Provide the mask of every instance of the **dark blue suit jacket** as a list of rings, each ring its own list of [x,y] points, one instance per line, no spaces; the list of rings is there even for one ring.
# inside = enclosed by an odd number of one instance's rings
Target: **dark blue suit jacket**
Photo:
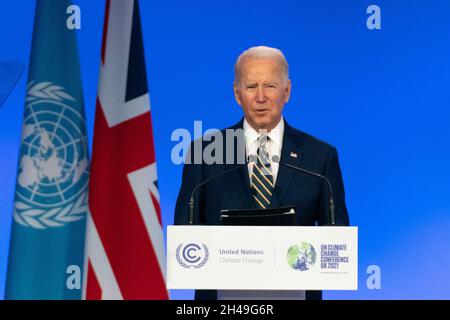
[[[285,121],[285,126],[280,161],[324,175],[329,179],[332,185],[335,205],[336,224],[341,225],[350,225],[345,202],[344,187],[336,149],[332,146],[294,128]],[[316,177],[300,173],[290,168],[280,165],[271,203],[272,208],[290,205],[295,205],[297,225],[302,226],[309,226],[329,224],[328,188],[322,180]],[[220,211],[224,209],[243,209],[256,208],[250,187],[249,175],[247,165],[242,167],[206,184],[200,188],[195,198],[196,208],[194,218],[195,224],[216,225],[220,224]],[[189,201],[193,188],[206,179],[216,176],[225,171],[237,166],[238,164],[196,164],[192,162],[184,164],[182,183],[177,201],[175,215],[175,224],[180,225],[188,224],[189,218]],[[216,299],[218,293],[213,290],[196,290],[196,299]],[[321,291],[306,291],[306,299],[321,299]],[[243,119],[238,123],[229,129],[238,129],[243,127]],[[202,141],[202,151],[211,142]],[[225,138],[224,142],[223,163],[226,159]],[[234,154],[235,161],[237,156],[235,143]],[[223,130],[223,137],[227,136]]]

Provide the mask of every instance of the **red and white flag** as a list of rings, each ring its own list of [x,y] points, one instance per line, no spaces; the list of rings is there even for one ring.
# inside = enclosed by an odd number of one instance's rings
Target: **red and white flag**
[[[165,282],[165,264],[164,241],[157,183],[157,175],[150,110],[139,9],[137,1],[108,0],[106,6],[98,94],[96,109],[93,150],[91,165],[89,204],[90,214],[87,221],[85,277],[84,286],[84,298],[89,299],[168,299],[168,294]]]

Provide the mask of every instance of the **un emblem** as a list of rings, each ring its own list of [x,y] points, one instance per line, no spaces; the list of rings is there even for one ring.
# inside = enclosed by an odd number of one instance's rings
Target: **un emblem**
[[[89,164],[85,121],[77,106],[77,101],[62,87],[49,82],[34,83],[32,80],[27,87],[27,92],[17,181],[14,208],[14,220],[24,226],[40,229],[44,229],[48,227],[61,227],[68,223],[83,219],[88,209],[88,191]]]
[[[194,243],[190,243],[185,245],[181,244],[177,247],[176,252],[176,257],[177,261],[182,267],[187,268],[200,268],[205,265],[209,258],[209,252],[208,247],[204,244],[199,245]]]

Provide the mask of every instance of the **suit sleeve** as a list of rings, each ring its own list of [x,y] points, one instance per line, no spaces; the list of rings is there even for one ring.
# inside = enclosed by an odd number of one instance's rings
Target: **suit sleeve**
[[[202,180],[202,175],[201,164],[194,164],[192,160],[193,160],[192,152],[193,148],[193,143],[191,143],[183,169],[182,177],[182,181],[176,204],[174,219],[174,225],[185,225],[189,223],[189,201],[193,190]],[[195,203],[194,220],[194,224],[198,224],[200,221],[199,212],[199,208],[201,204],[199,202],[199,192],[197,192],[194,199]]]
[[[340,166],[339,163],[337,149],[333,147],[332,148],[328,155],[325,167],[324,174],[330,181],[333,189],[333,194],[335,205],[335,216],[337,225],[345,226],[349,226],[349,219],[345,201],[345,196],[344,185]],[[322,190],[319,209],[319,225],[330,224],[329,213],[329,192],[325,182],[322,184]]]

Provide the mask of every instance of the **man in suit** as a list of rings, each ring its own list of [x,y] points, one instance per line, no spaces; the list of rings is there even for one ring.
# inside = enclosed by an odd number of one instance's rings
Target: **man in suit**
[[[192,161],[192,151],[202,154],[215,139],[210,137],[201,139],[192,143],[183,171],[182,183],[177,201],[175,215],[175,224],[187,224],[189,220],[189,200],[194,187],[207,179],[218,176],[227,170],[231,171],[199,188],[195,198],[194,223],[213,225],[220,224],[220,211],[224,209],[274,208],[291,205],[296,206],[296,224],[303,226],[309,226],[329,224],[329,189],[324,181],[314,176],[300,173],[279,163],[290,164],[326,176],[331,182],[335,204],[336,225],[349,225],[348,215],[345,203],[344,186],[336,149],[332,146],[294,128],[289,125],[282,115],[282,111],[290,96],[291,86],[286,59],[280,50],[268,47],[253,47],[243,52],[237,60],[235,67],[234,93],[237,103],[243,108],[244,118],[233,126],[220,132],[222,138],[222,152],[214,155],[221,160],[214,163],[202,161]],[[240,298],[239,293],[229,291],[197,290],[195,299],[215,299]],[[321,299],[321,291],[309,291],[305,292],[295,292],[300,298],[313,299]],[[252,155],[253,161],[245,165],[237,164],[244,154],[245,159]],[[248,298],[265,298],[254,293],[246,293]],[[227,130],[239,133],[230,139]],[[224,159],[234,159],[231,164]]]

